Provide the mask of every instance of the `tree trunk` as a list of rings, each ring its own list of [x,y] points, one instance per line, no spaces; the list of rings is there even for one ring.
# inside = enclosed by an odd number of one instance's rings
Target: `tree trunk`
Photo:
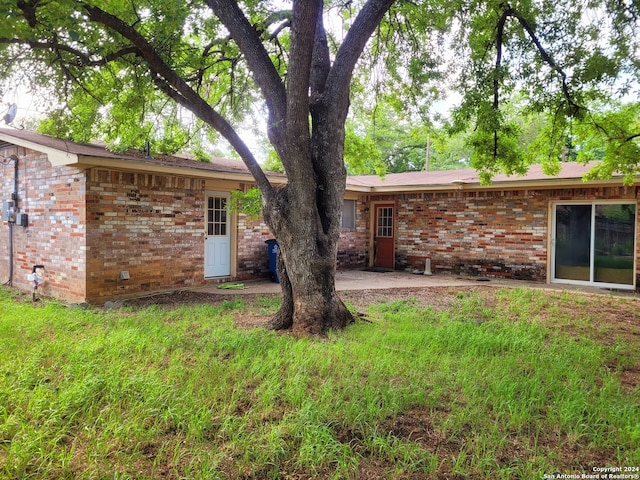
[[[293,257],[289,262],[289,267],[278,271],[281,283],[283,295],[280,309],[270,322],[269,327],[276,329],[291,329],[294,334],[301,336],[324,336],[329,330],[341,330],[354,319],[351,314],[337,294],[335,288],[334,280],[335,276],[335,258],[320,258],[310,259],[308,255],[300,252],[292,253],[291,246],[280,245],[279,255],[284,258]],[[294,252],[297,248],[293,246]]]
[[[265,220],[276,237],[279,247],[277,266],[283,295],[280,309],[270,322],[269,327],[275,329],[291,329],[294,334],[302,336],[325,336],[329,330],[341,330],[354,319],[338,295],[335,289],[335,279],[339,228],[336,234],[327,234],[323,228],[317,213],[312,214],[302,201],[294,201],[289,186],[278,191],[277,197],[264,208]],[[321,215],[330,215],[340,220],[342,211],[330,213],[326,211]],[[317,202],[312,205],[317,211]],[[341,210],[342,199],[339,204]]]
[[[394,0],[368,0],[354,22],[344,46],[339,49],[332,66],[329,46],[323,22],[324,0],[298,0],[293,2],[291,29],[291,45],[284,95],[278,82],[262,85],[266,98],[271,99],[268,132],[270,140],[283,163],[288,179],[287,187],[279,189],[261,187],[264,218],[279,244],[279,273],[283,294],[281,309],[271,321],[272,328],[291,328],[296,335],[325,335],[331,329],[342,330],[353,318],[335,291],[335,274],[346,179],[346,170],[343,159],[345,123],[349,107],[349,88],[354,67],[367,41]],[[245,31],[235,30],[232,17],[227,23],[239,39]],[[223,15],[225,2],[211,0]],[[272,64],[264,74],[273,74]]]

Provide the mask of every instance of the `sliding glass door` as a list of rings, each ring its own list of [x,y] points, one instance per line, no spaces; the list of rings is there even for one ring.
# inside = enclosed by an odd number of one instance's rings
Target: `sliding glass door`
[[[633,288],[635,276],[635,245],[636,205],[632,203],[593,203],[584,204],[558,204],[554,206],[552,280],[559,282],[606,286],[621,288]]]

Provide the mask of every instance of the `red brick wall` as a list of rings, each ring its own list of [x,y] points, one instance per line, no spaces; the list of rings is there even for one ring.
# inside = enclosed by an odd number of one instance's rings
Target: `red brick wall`
[[[204,212],[206,185],[204,180],[153,174],[131,173],[102,169],[93,169],[88,172],[87,202],[87,218],[91,226],[88,235],[88,297],[91,302],[100,302],[119,296],[204,285],[220,280],[204,278]],[[234,216],[232,227],[236,244],[236,274],[233,280],[246,280],[268,276],[269,269],[266,239],[273,238],[262,220],[252,220],[240,213]],[[129,271],[129,280],[120,280],[121,271]]]
[[[367,266],[368,255],[367,248],[367,241],[368,211],[364,211],[367,207],[363,197],[359,197],[355,202],[355,228],[342,228],[338,245],[338,253],[337,264],[339,269],[354,268],[359,268]]]
[[[17,147],[3,150],[3,158],[15,154],[19,156],[19,208],[29,215],[29,228],[13,226],[14,254],[13,286],[31,292],[32,286],[27,277],[35,264],[45,265],[45,284],[40,290],[41,294],[56,297],[68,302],[102,302],[115,297],[207,284],[212,281],[204,279],[204,245],[203,216],[205,184],[204,180],[150,174],[130,173],[97,168],[86,170],[68,167],[52,167],[44,154]],[[245,222],[240,214],[237,278],[250,278],[268,275],[268,264],[264,239],[269,237],[265,224]],[[5,283],[9,277],[9,225],[4,220],[0,225],[0,282]],[[12,162],[0,166],[0,201],[12,198],[14,166]],[[130,280],[120,280],[121,271],[129,271]]]
[[[21,155],[19,174],[19,207],[29,215],[29,228],[14,227],[14,286],[29,291],[31,286],[26,277],[36,263],[45,265],[45,284],[40,293],[71,302],[99,303],[121,296],[133,296],[145,293],[207,284],[212,281],[204,279],[204,234],[203,230],[205,187],[204,180],[153,174],[125,172],[99,168],[85,170],[68,167],[51,167],[45,155],[36,152],[12,149],[2,152],[6,157],[14,153]],[[243,280],[269,276],[268,254],[265,240],[273,237],[262,220],[250,220],[243,214],[238,214],[236,241],[236,279]],[[355,229],[344,230],[340,242],[340,267],[362,266],[366,248],[366,228],[362,203],[358,201],[357,225]],[[0,281],[6,282],[9,272],[8,223],[0,224]],[[13,190],[13,163],[2,167],[1,199],[9,199]],[[129,273],[129,280],[120,280],[120,274],[123,270]]]
[[[265,277],[269,276],[268,251],[265,241],[274,237],[262,219],[254,220],[249,219],[243,214],[238,214],[238,279],[245,279]],[[367,257],[367,227],[368,215],[365,211],[366,205],[363,198],[359,198],[356,202],[356,228],[342,229],[338,245],[338,257],[337,262],[338,268],[358,268],[366,266]]]
[[[52,167],[44,154],[16,147],[2,152],[4,158],[15,153],[19,158],[19,208],[29,216],[29,227],[14,226],[14,269],[13,286],[31,292],[32,286],[27,277],[35,264],[45,265],[45,282],[40,293],[72,302],[84,301],[85,261],[86,248],[85,237],[85,208],[82,196],[85,188],[84,174],[77,169],[65,167]],[[9,228],[7,222],[1,222],[0,227],[0,281],[4,283],[9,277]],[[0,200],[8,199],[13,189],[13,162],[2,167],[2,178],[0,186]]]
[[[90,225],[87,237],[88,246],[87,259],[87,297],[90,302],[100,302],[116,296],[137,294],[206,284],[204,273],[204,243],[203,216],[205,189],[205,180],[154,174],[124,172],[95,168],[87,171],[87,220]],[[122,280],[119,274],[124,271],[129,272],[129,280]]]
[[[99,302],[119,296],[208,284],[204,276],[204,218],[205,180],[166,175],[122,172],[99,168],[84,170],[67,167],[52,167],[43,154],[19,148],[3,149],[2,157],[19,155],[19,208],[29,215],[29,228],[14,226],[14,286],[30,291],[32,287],[26,278],[35,264],[44,264],[46,283],[41,292],[70,302],[86,301]],[[352,229],[343,229],[338,247],[338,268],[356,268],[368,265],[371,201],[393,201],[396,206],[396,268],[424,270],[424,258],[430,258],[434,272],[442,271],[539,280],[546,280],[548,247],[549,207],[552,202],[583,200],[639,199],[638,188],[609,187],[527,191],[459,191],[361,197],[356,202],[356,226]],[[265,224],[237,214],[237,279],[268,276],[268,254],[264,241],[272,237]],[[9,274],[9,226],[4,220],[0,225],[0,282],[5,283]],[[0,200],[9,199],[13,190],[13,162],[1,166]],[[636,242],[636,262],[640,265],[640,242]],[[119,280],[121,271],[129,271],[130,280]]]
[[[266,225],[261,219],[253,220],[240,212],[237,216],[237,276],[239,280],[244,280],[253,278],[268,277],[269,273],[268,249],[265,241],[269,239],[274,238]]]
[[[399,268],[423,270],[425,257],[431,258],[433,271],[447,271],[458,274],[504,276],[532,279],[544,279],[546,274],[547,229],[547,199],[538,192],[466,192],[437,193],[406,195],[398,198],[398,209],[396,249],[396,262]]]
[[[545,281],[547,272],[548,236],[550,226],[549,207],[552,202],[583,200],[637,199],[635,188],[612,187],[593,189],[584,188],[576,189],[525,191],[442,192],[396,195],[396,269],[423,270],[425,258],[431,258],[433,272],[444,271],[453,273]]]

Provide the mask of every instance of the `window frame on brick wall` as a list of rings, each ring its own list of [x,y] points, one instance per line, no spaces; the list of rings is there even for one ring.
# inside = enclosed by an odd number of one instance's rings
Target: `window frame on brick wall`
[[[549,252],[550,270],[550,282],[568,284],[635,290],[636,286],[637,267],[638,217],[639,211],[637,201],[620,199],[615,200],[573,201],[561,201],[553,202],[551,212],[551,248]],[[634,217],[632,229],[633,239],[633,269],[631,275],[631,283],[616,283],[598,280],[596,276],[597,226],[596,215],[598,206],[612,206],[615,205],[634,205]],[[558,272],[557,258],[559,246],[558,241],[558,207],[589,207],[589,219],[587,237],[589,258],[588,263],[588,279],[579,279],[568,276],[559,277]]]
[[[356,200],[348,199],[343,199],[342,225],[342,229],[347,230],[354,230],[356,226]]]

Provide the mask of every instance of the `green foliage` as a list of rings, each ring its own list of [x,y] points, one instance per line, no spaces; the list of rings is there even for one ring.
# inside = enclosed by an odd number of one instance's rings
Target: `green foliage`
[[[249,218],[255,220],[259,218],[262,211],[262,200],[260,190],[254,187],[244,192],[237,190],[231,192],[230,201],[230,207],[231,211],[239,212],[244,214]]]
[[[573,160],[583,163],[591,161],[598,161],[584,179],[607,179],[617,172],[621,173],[625,184],[632,185],[640,170],[637,160],[640,154],[640,102],[620,104],[611,104],[604,108],[594,108],[589,118],[580,120],[549,119],[539,136],[529,145],[528,155],[536,163],[541,163],[548,174],[552,175],[558,171],[562,160]]]
[[[348,121],[346,127],[345,136],[344,159],[350,175],[361,175],[374,173],[383,176],[387,171],[387,164],[382,161],[383,153],[379,147],[371,137],[365,131],[361,134],[357,133],[357,129],[358,125],[352,121]]]
[[[492,176],[500,172],[504,172],[510,175],[515,174],[525,174],[529,165],[518,142],[521,132],[519,126],[514,123],[507,123],[500,119],[493,121],[478,127],[468,140],[469,144],[472,148],[471,165],[479,172],[482,183],[490,183]]]
[[[203,123],[179,108],[158,89],[159,84],[149,72],[148,65],[131,51],[129,42],[112,31],[89,21],[77,2],[65,1],[39,3],[34,13],[39,21],[32,30],[14,7],[9,16],[12,20],[1,27],[0,37],[35,39],[55,45],[67,44],[69,48],[19,50],[14,45],[0,49],[0,57],[8,64],[5,79],[13,81],[18,68],[26,62],[35,66],[44,63],[47,67],[38,67],[29,81],[33,90],[46,88],[58,102],[40,126],[40,132],[84,142],[97,139],[105,140],[113,151],[122,151],[130,148],[143,149],[149,141],[154,152],[173,153],[191,148],[202,151]],[[241,118],[253,101],[251,77],[242,63],[233,63],[239,53],[237,47],[229,42],[218,45],[217,53],[226,58],[220,61],[215,55],[202,55],[208,41],[221,33],[219,22],[207,12],[209,8],[199,2],[188,3],[157,1],[148,1],[134,5],[116,0],[99,3],[100,7],[124,21],[133,24],[138,32],[145,36],[169,67],[192,84],[195,91],[206,100],[217,104],[218,110],[233,119]],[[233,89],[238,95],[226,95]]]
[[[472,143],[476,150],[474,166],[480,169],[485,180],[499,171],[518,173],[527,167],[522,154],[529,158],[527,162],[541,162],[550,174],[557,171],[559,159],[571,151],[571,125],[581,124],[595,133],[603,123],[599,121],[595,104],[611,105],[629,93],[631,85],[627,75],[638,78],[638,38],[634,7],[626,3],[598,2],[594,3],[572,2],[559,8],[551,2],[544,1],[535,3],[471,2],[469,9],[460,9],[458,19],[460,26],[456,44],[459,49],[468,48],[470,62],[463,69],[459,82],[465,97],[454,117],[458,129],[462,130],[471,124],[477,133]],[[543,136],[527,151],[518,148],[511,119],[503,114],[508,110],[516,88],[522,93],[530,112],[546,114],[549,120]],[[630,181],[638,162],[631,136],[640,132],[631,128],[625,140],[612,141],[614,137],[598,135],[589,151],[611,144],[618,156],[611,155],[593,175],[605,176],[612,171],[618,170],[627,175],[626,182]]]
[[[564,146],[581,161],[592,157],[602,161],[591,176],[606,177],[619,170],[628,184],[638,172],[637,106],[619,103],[635,94],[640,64],[637,6],[632,1],[570,2],[560,7],[553,1],[458,0],[453,2],[393,2],[356,66],[351,91],[355,114],[346,131],[345,159],[352,173],[389,172],[423,169],[427,136],[433,136],[432,168],[449,168],[461,159],[470,159],[486,181],[497,172],[522,173],[531,161],[542,162],[549,173],[556,171]],[[149,66],[122,35],[89,19],[89,7],[71,0],[53,2],[20,2],[0,6],[3,22],[0,26],[0,91],[10,90],[14,81],[25,83],[31,91],[44,91],[50,99],[49,116],[39,128],[44,132],[81,141],[104,139],[113,150],[141,149],[150,141],[153,150],[168,153],[190,148],[200,153],[212,150],[212,124],[204,125],[200,99],[238,130],[244,119],[265,114],[261,96],[245,56],[204,1],[182,2],[160,0],[91,2],[128,25],[156,51],[164,67],[176,77],[162,78],[149,72]],[[291,12],[272,1],[248,0],[237,2],[253,28],[259,33],[265,52],[285,84],[291,45],[290,26]],[[329,47],[335,56],[365,1],[325,2]],[[453,114],[454,133],[470,137],[458,156],[439,148],[441,116],[433,107],[452,89],[464,97]],[[514,107],[535,119],[545,118],[543,135],[537,140],[513,115]],[[186,82],[197,96],[186,102],[195,117],[174,106],[176,82]],[[459,149],[459,138],[449,146]]]
[[[345,145],[345,159],[350,175],[373,174],[382,175],[392,173],[424,170],[427,154],[429,148],[430,170],[441,170],[468,167],[471,150],[464,145],[464,134],[450,136],[443,127],[437,128],[406,112],[396,110],[388,101],[379,101],[370,111],[365,105],[354,105],[353,118],[347,121]]]
[[[593,114],[593,122],[582,122],[575,127],[577,140],[581,142],[581,148],[578,152],[578,160],[585,161],[597,159],[601,160],[592,171],[588,174],[587,178],[610,178],[613,173],[617,171],[623,174],[625,184],[632,185],[636,176],[640,173],[640,165],[638,161],[640,157],[640,102],[626,104],[612,109],[610,108]]]
[[[108,311],[72,309],[54,302],[32,304],[2,288],[0,296],[0,477],[8,479],[111,478],[116,471],[118,478],[279,478],[290,476],[324,478],[359,478],[373,467],[381,478],[471,476],[500,479],[535,478],[552,471],[583,471],[591,458],[607,456],[622,465],[639,464],[637,391],[625,386],[615,364],[633,371],[640,361],[638,345],[616,339],[616,331],[603,334],[613,343],[606,347],[591,338],[600,326],[592,298],[522,288],[496,291],[490,300],[476,292],[462,291],[444,311],[421,306],[417,299],[372,304],[367,311],[371,323],[358,323],[323,343],[259,330],[235,329],[233,316],[272,313],[278,309],[277,299],[235,297],[218,303]],[[630,304],[615,298],[608,308],[630,308]],[[586,312],[570,321],[559,312]],[[545,311],[551,313],[548,326],[538,317]]]
[[[267,171],[275,172],[280,173],[284,173],[284,167],[281,161],[274,149],[268,149],[267,157],[263,163],[263,168]]]

